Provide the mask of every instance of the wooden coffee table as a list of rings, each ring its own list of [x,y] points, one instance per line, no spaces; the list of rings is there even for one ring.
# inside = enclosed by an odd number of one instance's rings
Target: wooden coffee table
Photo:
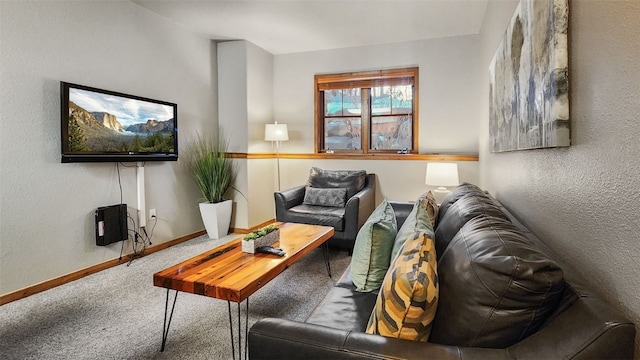
[[[327,242],[334,234],[333,227],[291,223],[276,223],[280,228],[280,240],[272,245],[284,250],[287,255],[280,257],[275,255],[258,253],[254,254],[242,252],[241,247],[242,236],[183,262],[154,274],[154,286],[167,288],[161,352],[164,350],[177,297],[179,291],[202,295],[228,301],[229,316],[232,350],[232,355],[235,359],[235,351],[231,302],[237,302],[238,330],[238,358],[242,359],[240,303],[244,301],[246,305],[245,316],[245,358],[248,326],[249,296],[314,249],[322,245],[323,253],[329,276],[331,276]],[[170,313],[168,315],[170,290],[176,290]]]

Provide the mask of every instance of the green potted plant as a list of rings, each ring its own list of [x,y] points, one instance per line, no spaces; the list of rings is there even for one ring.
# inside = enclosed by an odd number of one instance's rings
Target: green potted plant
[[[233,185],[238,170],[227,156],[228,142],[220,133],[215,141],[209,137],[203,137],[198,134],[196,139],[192,144],[189,152],[191,169],[198,187],[206,201],[199,204],[201,214],[208,236],[213,239],[218,239],[228,234],[232,210],[232,200],[226,200],[225,195]]]

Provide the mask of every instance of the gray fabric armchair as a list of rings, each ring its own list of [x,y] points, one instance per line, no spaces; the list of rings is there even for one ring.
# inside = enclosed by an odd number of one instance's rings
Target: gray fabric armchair
[[[315,167],[311,169],[307,184],[274,193],[276,210],[276,220],[286,222],[292,222],[335,227],[335,234],[329,241],[330,246],[344,249],[351,253],[353,249],[357,233],[375,208],[375,174],[368,174],[364,171],[351,171],[343,170],[339,171],[323,170]]]

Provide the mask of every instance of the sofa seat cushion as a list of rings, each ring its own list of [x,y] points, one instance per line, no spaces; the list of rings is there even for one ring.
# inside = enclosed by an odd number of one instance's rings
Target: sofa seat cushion
[[[445,215],[439,219],[435,230],[436,250],[438,257],[443,253],[453,238],[464,225],[470,220],[480,215],[486,215],[501,218],[509,221],[508,217],[494,201],[485,195],[467,194],[459,199],[449,207]]]
[[[394,210],[387,200],[384,200],[373,212],[363,225],[357,234],[353,251],[351,263],[351,276],[357,291],[364,292],[369,292],[379,289],[389,267],[391,252],[397,231],[397,225]]]
[[[335,286],[353,290],[355,290],[355,286],[352,279],[351,274],[350,266],[349,265],[340,278],[336,283]],[[373,291],[376,293],[377,295],[377,291]]]
[[[355,291],[355,286],[334,286],[327,295],[306,320],[309,323],[326,326],[331,328],[349,331],[364,332],[373,308],[376,302],[377,296],[376,292],[365,293]]]
[[[432,327],[432,322],[435,317],[439,294],[439,285],[437,265],[434,244],[431,234],[425,231],[416,231],[403,245],[398,255],[391,264],[378,295],[377,301],[366,330],[367,333],[407,340],[426,342],[429,338]]]
[[[310,205],[302,205],[291,207],[288,211],[288,222],[296,222],[314,225],[332,226],[337,231],[344,231],[344,222],[345,208]]]
[[[436,343],[459,346],[499,348],[506,348],[536,332],[556,307],[563,291],[564,284],[563,273],[558,264],[532,243],[510,222],[501,218],[482,215],[468,221],[460,230],[443,253],[439,254],[438,265],[440,300],[430,340]]]
[[[312,167],[309,176],[307,186],[317,188],[347,188],[347,200],[364,188],[366,184],[366,171],[362,170],[324,170],[316,167]]]

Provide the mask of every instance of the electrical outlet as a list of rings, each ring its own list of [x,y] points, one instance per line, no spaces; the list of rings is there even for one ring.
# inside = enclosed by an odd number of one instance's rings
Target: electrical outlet
[[[156,210],[157,209],[150,209],[149,212],[149,219],[153,219],[157,217]]]

